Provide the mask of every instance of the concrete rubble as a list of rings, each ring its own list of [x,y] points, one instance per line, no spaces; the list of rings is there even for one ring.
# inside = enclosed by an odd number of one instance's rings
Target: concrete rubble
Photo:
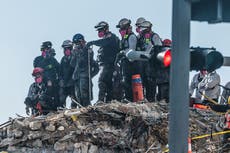
[[[166,152],[168,141],[168,104],[163,101],[155,103],[135,103],[123,104],[115,101],[111,103],[97,106],[92,106],[85,108],[59,111],[55,113],[51,113],[45,116],[31,117],[21,117],[13,119],[6,123],[0,126],[0,151],[6,151],[14,153],[42,153],[112,153],[161,153]],[[222,125],[220,121],[223,116],[209,110],[205,111],[204,110],[190,109],[190,136],[193,137],[205,134],[214,133],[218,130],[222,131]],[[221,141],[222,134],[217,136],[207,137],[203,139],[192,140],[192,148],[194,152],[203,153],[210,152],[217,153],[224,150]]]

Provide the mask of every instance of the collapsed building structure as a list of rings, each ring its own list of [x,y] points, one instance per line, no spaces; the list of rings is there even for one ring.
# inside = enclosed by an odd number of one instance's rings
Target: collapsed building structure
[[[29,153],[41,153],[39,152],[50,153],[62,152],[69,153],[142,153],[159,153],[168,152],[168,120],[169,116],[168,109],[168,104],[163,101],[156,103],[131,103],[125,104],[114,101],[113,103],[96,106],[91,106],[84,108],[60,110],[60,111],[51,113],[45,116],[31,117],[20,117],[10,120],[0,126],[0,151],[20,153],[24,152]],[[220,152],[228,152],[227,146],[222,144],[222,135],[216,135],[215,133],[222,130],[222,122],[220,122],[224,115],[219,114],[208,109],[206,110],[191,108],[190,111],[190,125],[189,129],[192,142],[192,150],[199,153],[211,152],[215,153]]]

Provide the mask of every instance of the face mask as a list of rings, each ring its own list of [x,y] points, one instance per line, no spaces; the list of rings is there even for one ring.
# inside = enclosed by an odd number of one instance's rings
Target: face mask
[[[119,32],[121,35],[121,37],[124,37],[126,34],[126,30],[119,30]]]
[[[207,73],[207,71],[206,70],[202,70],[200,71],[202,75],[206,75]]]
[[[70,56],[71,55],[71,51],[68,49],[67,48],[64,52],[64,53],[66,56]]]
[[[104,31],[98,31],[98,37],[100,38],[104,37],[105,34]]]
[[[150,39],[151,36],[150,33],[147,33],[144,35],[145,39]]]
[[[140,34],[141,32],[139,27],[137,27],[136,30],[136,32]]]
[[[46,55],[46,51],[42,51],[42,55],[45,59]]]
[[[36,83],[41,83],[42,81],[42,76],[38,77],[36,77],[35,80]]]

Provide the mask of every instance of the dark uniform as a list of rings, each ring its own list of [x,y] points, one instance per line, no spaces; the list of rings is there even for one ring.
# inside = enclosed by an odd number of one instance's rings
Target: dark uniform
[[[33,66],[35,67],[39,67],[43,69],[44,69],[43,75],[45,79],[46,77],[47,82],[46,82],[52,89],[55,94],[55,98],[57,101],[55,102],[57,107],[60,106],[59,100],[58,96],[59,97],[58,91],[59,91],[58,81],[59,79],[60,66],[58,62],[55,58],[55,56],[54,58],[55,52],[53,48],[51,48],[52,46],[51,42],[47,41],[48,42],[43,42],[42,46],[41,47],[42,55],[35,58],[33,62]]]
[[[61,60],[60,66],[60,70],[59,85],[60,85],[59,96],[61,106],[66,106],[66,100],[67,96],[71,96],[70,97],[75,99],[74,88],[74,82],[72,78],[73,73],[74,69],[74,67],[72,67],[70,63],[71,59],[71,54],[73,47],[73,45],[71,41],[69,40],[65,40],[62,45],[63,50],[64,54],[64,55]]]
[[[73,73],[74,69],[70,64],[71,56],[64,56],[63,58],[62,56],[60,67],[60,93],[59,91],[60,98],[60,102],[61,106],[65,106],[66,104],[66,100],[67,96],[71,96],[73,98],[75,97],[74,90],[74,82],[72,78]]]
[[[113,99],[117,99],[117,96],[113,96],[113,77],[114,67],[114,63],[116,56],[116,55],[119,51],[119,38],[114,34],[110,32],[107,32],[103,38],[98,40],[89,42],[92,45],[100,46],[99,50],[98,51],[98,55],[97,59],[99,63],[101,71],[98,83],[99,89],[98,101],[100,101],[107,102],[112,100]]]
[[[73,51],[74,55],[71,60],[71,65],[75,67],[73,74],[73,79],[75,82],[75,93],[77,100],[82,106],[86,106],[90,105],[90,101],[93,99],[92,94],[92,83],[91,79],[98,73],[99,69],[99,67],[95,60],[93,58],[93,53],[92,49],[86,48],[85,46],[81,46],[84,48],[79,48],[75,47]],[[90,75],[89,72],[89,67],[90,69]],[[90,64],[90,68],[89,66]]]
[[[51,81],[53,81],[51,82],[57,83],[59,75],[59,64],[57,60],[52,56],[51,56],[44,58],[43,56],[39,56],[35,58],[33,64],[34,67],[40,67],[44,69],[44,77],[48,78],[46,79]]]
[[[169,83],[170,75],[169,77],[170,67],[168,66],[166,67],[161,61],[157,60],[156,61],[156,83],[158,90],[156,97],[157,100],[159,101],[165,99],[167,103],[169,100]],[[170,49],[171,48],[167,48],[165,47],[161,49],[164,50]]]
[[[41,82],[37,82],[36,79],[37,79],[36,76],[38,73],[42,74],[39,72],[34,72],[37,70],[42,70],[43,72],[43,69],[39,68],[35,68],[34,71],[33,75],[35,76],[35,82],[30,86],[29,91],[24,103],[25,103],[27,108],[26,107],[27,112],[30,107],[32,110],[32,115],[37,115],[38,113],[42,114],[46,114],[51,111],[54,110],[56,110],[56,103],[55,103],[57,100],[55,96],[55,92],[54,92],[52,87],[47,84],[47,79],[42,76],[38,76],[41,77],[42,77]]]

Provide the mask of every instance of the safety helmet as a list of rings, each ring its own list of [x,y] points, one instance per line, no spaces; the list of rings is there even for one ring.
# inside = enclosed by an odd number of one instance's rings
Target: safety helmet
[[[103,21],[100,22],[96,25],[94,27],[97,31],[102,30],[107,30],[109,26],[107,22]]]
[[[63,48],[72,47],[73,45],[71,41],[69,40],[65,40],[64,42],[63,40],[62,46]]]
[[[170,46],[172,45],[172,41],[169,39],[164,39],[163,42],[163,46],[171,47]]]
[[[119,21],[118,25],[116,25],[116,27],[122,29],[126,29],[130,26],[131,22],[132,21],[126,18],[124,18]]]
[[[39,74],[42,74],[44,70],[45,69],[43,69],[39,67],[35,67],[33,70],[32,75],[35,76]]]
[[[48,49],[52,48],[52,43],[49,41],[44,41],[46,42],[42,42],[41,49],[41,50]]]
[[[78,33],[74,35],[72,39],[72,42],[75,43],[79,43],[80,41],[84,41],[84,36],[82,34]]]
[[[145,21],[143,22],[139,25],[141,29],[141,31],[148,30],[150,30],[152,26],[152,23],[148,21]]]
[[[146,22],[145,18],[141,17],[139,17],[136,21],[135,25],[138,27],[139,25],[140,27],[140,24],[144,22],[145,20]]]

